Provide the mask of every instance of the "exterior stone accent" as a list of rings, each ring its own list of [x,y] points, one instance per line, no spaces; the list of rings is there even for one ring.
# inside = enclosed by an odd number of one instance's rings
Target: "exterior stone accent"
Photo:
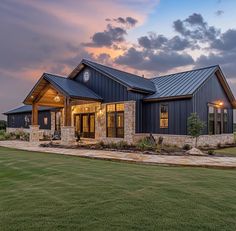
[[[6,131],[7,133],[16,132],[21,132],[30,133],[31,131],[31,129],[29,128],[8,128],[7,126]],[[39,129],[38,134],[39,132],[39,139],[43,139],[44,135],[47,136],[51,136],[52,134],[52,130],[46,129]]]
[[[39,142],[40,137],[39,136],[39,125],[31,125],[30,128],[30,142]]]
[[[136,102],[134,101],[127,101],[125,102],[118,102],[120,103],[124,103],[124,138],[114,138],[106,137],[106,105],[108,104],[102,104],[101,103],[100,108],[97,113],[96,111],[95,124],[95,137],[98,141],[102,141],[106,143],[112,142],[116,143],[121,141],[125,141],[130,144],[133,143],[133,137],[135,133],[135,114]]]
[[[230,144],[235,143],[234,134],[221,134],[217,135],[203,135],[198,138],[198,146],[206,146],[215,147],[219,144]],[[157,141],[159,137],[163,137],[163,144],[171,145],[175,145],[179,147],[183,147],[186,144],[190,144],[193,148],[195,144],[195,139],[189,136],[185,135],[176,135],[158,134],[152,134]],[[134,143],[136,143],[141,139],[145,137],[151,135],[146,133],[145,133],[141,133],[139,134],[135,134],[134,137]]]
[[[124,139],[127,143],[132,144],[133,142],[133,137],[135,133],[135,117],[136,113],[135,112],[136,106],[136,102],[134,101],[128,101],[124,103],[125,110],[124,113]]]
[[[67,145],[75,142],[76,141],[75,134],[75,128],[72,126],[64,126],[62,127],[61,128],[61,140],[62,144],[63,144]]]
[[[55,117],[56,113],[55,112],[51,112],[51,130],[52,132],[55,131],[55,122],[56,118]]]

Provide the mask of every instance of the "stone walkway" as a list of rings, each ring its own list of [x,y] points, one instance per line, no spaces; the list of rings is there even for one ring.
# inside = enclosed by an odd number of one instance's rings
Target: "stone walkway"
[[[128,153],[112,151],[95,150],[79,149],[48,148],[40,147],[38,142],[33,144],[28,142],[18,141],[0,141],[0,146],[5,147],[19,149],[23,150],[32,151],[51,153],[76,156],[83,157],[99,159],[111,160],[118,161],[123,161],[139,163],[148,164],[155,164],[183,166],[190,166],[209,167],[232,168],[236,168],[236,157],[217,157],[211,156],[213,157],[205,156],[183,156],[151,155],[135,153]]]

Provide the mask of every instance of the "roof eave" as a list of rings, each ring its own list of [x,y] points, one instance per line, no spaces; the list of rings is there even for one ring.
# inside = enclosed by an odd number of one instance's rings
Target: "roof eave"
[[[173,96],[166,97],[152,98],[144,98],[143,101],[148,102],[153,102],[162,101],[171,100],[186,99],[192,98],[193,95],[191,94],[189,95]]]

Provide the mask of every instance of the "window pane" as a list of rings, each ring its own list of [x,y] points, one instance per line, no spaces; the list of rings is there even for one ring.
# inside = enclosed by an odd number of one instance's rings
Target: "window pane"
[[[218,108],[216,110],[216,134],[221,134],[222,132],[222,126],[221,128],[222,122],[222,117],[221,110],[222,109]]]
[[[224,109],[223,114],[223,132],[226,133],[228,132],[227,125],[228,127],[228,114],[227,109]]]
[[[160,108],[160,128],[168,128],[168,105],[161,105]]]
[[[208,131],[209,129],[208,133],[211,135],[215,133],[215,118],[214,107],[210,106],[209,107],[208,122]]]
[[[124,111],[124,104],[116,104],[116,111]]]
[[[90,132],[93,133],[95,132],[95,119],[94,115],[90,115]]]
[[[89,132],[88,120],[88,116],[87,115],[82,117],[83,128],[83,132]]]
[[[124,113],[122,112],[118,112],[120,113],[117,113],[116,121],[117,133],[117,137],[123,138],[124,136]]]
[[[48,118],[46,117],[44,117],[44,125],[48,125]]]
[[[107,136],[110,137],[115,137],[115,132],[116,134],[115,129],[115,113],[107,113]]]
[[[107,112],[114,112],[115,110],[115,104],[109,104],[111,105],[107,105]]]

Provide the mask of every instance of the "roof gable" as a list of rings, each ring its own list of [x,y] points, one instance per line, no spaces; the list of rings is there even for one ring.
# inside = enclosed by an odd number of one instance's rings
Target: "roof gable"
[[[43,75],[45,76],[44,78],[50,82],[50,83],[59,88],[69,96],[73,98],[82,98],[87,99],[102,100],[102,98],[90,89],[81,83],[78,82],[64,77],[61,77],[46,73]]]
[[[84,65],[86,65],[92,68],[109,77],[134,91],[140,91],[148,93],[153,93],[156,91],[155,87],[153,83],[150,79],[148,79],[129,73],[100,64],[87,60],[83,59],[81,63],[76,67],[68,77],[68,78],[72,79],[83,69]]]
[[[233,94],[221,70],[221,68],[217,65],[213,66],[207,67],[194,70],[182,72],[158,77],[151,79],[155,85],[156,89],[155,93],[145,98],[146,101],[156,100],[160,100],[174,98],[184,98],[188,97],[191,98],[196,91],[201,88],[206,81],[215,74],[219,80],[229,100],[234,107],[235,105],[235,99]]]
[[[33,101],[43,90],[48,84],[49,83],[59,92],[64,95],[68,97],[80,99],[91,100],[100,101],[103,99],[102,98],[90,89],[81,83],[79,83],[73,80],[60,76],[47,73],[44,73],[37,83],[35,85],[24,101],[25,104],[29,104],[33,103]],[[31,98],[32,94],[36,93],[36,97]]]

